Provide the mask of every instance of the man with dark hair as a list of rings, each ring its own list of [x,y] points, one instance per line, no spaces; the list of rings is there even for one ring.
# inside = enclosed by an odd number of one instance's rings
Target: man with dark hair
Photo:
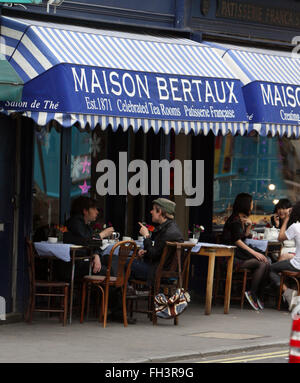
[[[64,242],[68,243],[86,245],[88,241],[92,239],[93,235],[93,230],[89,223],[96,221],[98,214],[97,203],[94,199],[87,197],[81,196],[73,201],[71,208],[71,215],[69,219],[66,224],[68,232],[64,233]],[[93,273],[99,273],[101,269],[100,251],[96,249],[94,253],[93,268]],[[115,228],[110,227],[103,230],[99,235],[100,239],[103,239],[107,237],[110,237]],[[100,241],[99,246],[102,245]]]
[[[168,199],[163,198],[159,198],[153,201],[153,207],[151,211],[152,218],[152,222],[158,225],[153,232],[152,238],[150,236],[150,232],[146,226],[139,222],[140,228],[140,233],[144,238],[144,248],[137,253],[140,260],[136,260],[132,263],[131,270],[131,277],[135,279],[147,280],[150,285],[155,275],[155,271],[159,263],[165,245],[167,241],[174,242],[183,242],[183,236],[175,221],[174,222],[176,204]],[[151,244],[153,240],[155,244]]]
[[[88,245],[93,237],[93,230],[90,224],[96,220],[98,215],[97,202],[93,199],[85,196],[81,196],[74,200],[71,207],[70,218],[66,224],[68,231],[64,233],[64,242],[69,243],[83,245]],[[111,311],[110,319],[119,321],[123,320],[122,315],[122,305],[120,289],[118,288],[111,288],[110,291],[109,307]],[[93,251],[93,273],[104,275],[106,274],[106,269],[108,256],[103,256],[101,262],[101,241],[99,241],[99,247]],[[66,280],[70,279],[71,271],[71,264],[69,263],[61,262],[58,269],[59,275],[59,279]],[[76,268],[76,277],[81,279],[84,275],[88,275],[88,266],[87,262],[80,262]],[[101,240],[111,236],[114,231],[114,227],[109,227],[99,233],[99,237]],[[115,275],[118,263],[118,257],[113,255],[111,274]],[[135,323],[135,320],[128,320],[129,325]]]

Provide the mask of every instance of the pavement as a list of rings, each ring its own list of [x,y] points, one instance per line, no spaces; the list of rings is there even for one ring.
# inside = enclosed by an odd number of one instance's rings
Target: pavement
[[[0,362],[1,363],[29,363],[33,362],[42,363],[140,363],[177,361],[223,353],[236,352],[267,347],[288,346],[292,322],[290,314],[284,306],[280,312],[273,306],[266,308],[262,311],[254,311],[246,302],[242,311],[237,303],[231,305],[229,314],[224,314],[221,302],[212,306],[212,311],[210,315],[204,315],[204,304],[203,300],[194,299],[185,312],[180,315],[178,325],[174,326],[173,321],[158,319],[158,325],[154,327],[145,314],[136,314],[137,323],[126,328],[120,323],[108,322],[106,329],[93,317],[80,325],[78,316],[73,319],[73,324],[63,327],[56,317],[41,317],[39,313],[35,313],[33,323],[29,325],[23,321],[5,324],[0,320]]]

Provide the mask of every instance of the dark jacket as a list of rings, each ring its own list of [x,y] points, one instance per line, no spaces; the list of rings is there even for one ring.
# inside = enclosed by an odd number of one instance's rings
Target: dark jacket
[[[184,242],[183,236],[175,221],[167,219],[167,221],[155,228],[152,234],[152,237],[144,240],[144,250],[148,251],[144,255],[144,262],[149,265],[148,282],[152,281],[154,277],[156,269],[160,261],[166,241],[175,242]],[[152,245],[152,241],[154,241],[154,245]]]
[[[63,240],[64,243],[71,243],[76,245],[80,245],[92,247],[95,249],[94,253],[100,254],[99,248],[102,244],[102,240],[92,240],[93,234],[93,230],[90,225],[85,223],[82,215],[72,215],[66,224],[68,231],[64,233]]]

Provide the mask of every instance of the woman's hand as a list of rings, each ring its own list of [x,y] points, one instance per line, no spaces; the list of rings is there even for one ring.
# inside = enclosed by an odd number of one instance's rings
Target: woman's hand
[[[250,229],[252,226],[252,222],[250,218],[246,216],[240,218],[244,226],[244,227],[248,228],[250,225]]]
[[[100,272],[101,268],[102,267],[100,258],[98,254],[94,254],[93,265],[93,273],[95,274]]]
[[[276,214],[274,214],[273,217],[275,224],[276,228],[278,228],[280,223],[279,218],[280,217]]]
[[[103,239],[111,236],[114,231],[114,228],[113,227],[109,227],[107,228],[102,231],[101,231],[99,235],[101,239]]]
[[[268,259],[262,254],[258,252],[254,252],[254,254],[253,254],[255,258],[262,262],[267,263],[268,263]]]

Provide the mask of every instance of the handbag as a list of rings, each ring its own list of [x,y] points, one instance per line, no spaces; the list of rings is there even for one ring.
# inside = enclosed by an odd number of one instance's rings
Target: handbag
[[[164,293],[160,293],[155,296],[154,301],[155,312],[158,317],[165,319],[171,319],[176,317],[186,310],[187,306],[190,301],[190,294],[182,288],[181,262],[180,251],[175,255],[177,255],[179,275],[179,286],[171,297],[167,298]]]
[[[175,294],[168,298],[162,293],[155,296],[154,305],[155,303],[155,312],[158,317],[165,319],[171,319],[176,317],[182,313],[187,307],[190,300],[190,296],[188,292],[185,292],[183,288],[180,288],[176,290]]]

